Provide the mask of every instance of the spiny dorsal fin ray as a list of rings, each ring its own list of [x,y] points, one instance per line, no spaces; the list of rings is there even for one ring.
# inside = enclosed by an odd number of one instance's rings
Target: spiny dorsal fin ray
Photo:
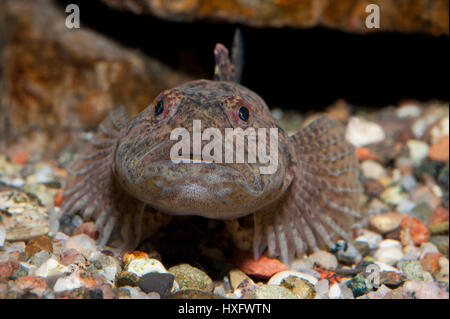
[[[238,28],[235,32],[232,49],[231,56],[231,60],[230,58],[228,49],[223,45],[219,43],[216,46],[214,50],[215,60],[214,80],[219,81],[226,81],[231,82],[240,83],[242,74],[243,64],[244,59],[243,46],[243,41],[241,33]]]

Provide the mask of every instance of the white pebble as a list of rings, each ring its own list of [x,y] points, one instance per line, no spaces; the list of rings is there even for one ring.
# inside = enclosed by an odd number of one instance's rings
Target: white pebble
[[[59,278],[56,282],[53,289],[56,292],[61,292],[63,291],[76,289],[82,287],[83,287],[83,283],[79,277],[77,273],[72,273],[70,276]]]
[[[420,107],[414,104],[405,104],[403,105],[397,109],[396,114],[399,118],[416,117],[417,117],[421,115],[421,111]]]
[[[163,265],[162,264],[162,263],[155,259],[149,258],[137,258],[132,260],[126,265],[125,270],[133,273],[140,277],[148,273],[167,273],[167,271]]]
[[[45,278],[54,276],[63,275],[62,274],[70,272],[68,267],[59,263],[58,261],[53,258],[51,258],[46,261],[34,271],[34,275],[37,276],[43,277]]]
[[[391,239],[386,239],[382,241],[381,241],[378,247],[379,248],[392,248],[392,247],[401,249],[402,247],[401,243],[399,241]]]
[[[315,264],[316,264],[325,269],[330,270],[336,269],[338,265],[338,263],[337,259],[334,255],[330,253],[325,251],[320,250],[315,252],[308,258]]]
[[[403,258],[403,254],[401,248],[395,247],[389,247],[387,248],[380,248],[375,252],[374,256],[377,261],[380,261],[389,265],[393,265],[395,264]]]
[[[0,247],[3,247],[4,241],[5,243],[6,235],[6,230],[1,224],[0,226]]]
[[[352,117],[349,121],[346,132],[346,137],[347,141],[354,145],[355,147],[359,147],[383,141],[385,138],[385,134],[381,126],[376,123],[367,121],[363,119],[356,117]]]
[[[424,242],[426,243],[422,243],[420,249],[420,257],[418,258],[422,259],[426,254],[431,253],[436,253],[440,251],[438,249],[433,243],[429,242]]]
[[[386,172],[384,168],[378,163],[372,160],[365,160],[361,165],[362,172],[364,177],[370,179],[378,180],[382,177],[386,176]]]
[[[429,147],[428,144],[418,140],[408,140],[407,144],[409,151],[410,157],[414,162],[414,163],[418,164],[424,160],[427,156],[429,151]]]
[[[379,244],[382,240],[382,236],[379,234],[375,232],[368,230],[364,230],[363,234],[362,234],[355,239],[355,241],[364,242],[366,242],[369,246],[370,249],[374,249],[378,247]]]
[[[332,285],[329,290],[328,295],[330,299],[339,299],[341,296],[341,290],[338,283],[336,283]]]

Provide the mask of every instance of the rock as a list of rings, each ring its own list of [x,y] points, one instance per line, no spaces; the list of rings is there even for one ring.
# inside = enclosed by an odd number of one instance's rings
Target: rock
[[[433,127],[430,132],[431,139],[431,143],[434,144],[438,142],[442,137],[449,136],[449,116],[447,116],[441,120],[437,125],[433,126]]]
[[[420,219],[422,222],[426,222],[433,211],[433,210],[428,203],[424,202],[420,202],[422,203],[417,204],[414,208],[409,215],[412,217],[416,217]]]
[[[384,299],[386,295],[392,291],[392,290],[384,285],[382,285],[374,292],[370,292],[367,294],[369,299]]]
[[[400,273],[397,271],[381,271],[380,274],[380,279],[379,279],[381,284],[386,285],[390,287],[395,287],[399,286],[406,280],[406,276],[404,274]]]
[[[6,230],[6,241],[16,241],[27,240],[31,238],[47,234],[49,231],[48,214],[44,208],[40,204],[38,199],[18,189],[6,188],[0,189],[0,208],[1,224]]]
[[[315,297],[316,293],[315,289],[313,284],[306,280],[296,276],[289,276],[282,280],[280,286],[286,288],[292,292],[300,299],[312,299]]]
[[[373,215],[376,215],[390,211],[390,207],[378,199],[376,198],[374,199],[372,199],[368,205],[365,214],[369,217]]]
[[[438,235],[440,236],[433,236],[430,241],[434,244],[435,244],[438,249],[443,255],[448,256],[449,250],[449,238],[448,236],[444,236]]]
[[[230,269],[229,276],[230,284],[233,291],[237,289],[238,287],[243,281],[248,280],[249,282],[254,284],[253,280],[250,279],[245,273],[240,270],[236,269],[232,269],[231,271]]]
[[[46,250],[42,250],[37,253],[31,256],[30,257],[27,261],[28,263],[37,267],[39,267],[53,256]]]
[[[414,163],[418,164],[422,162],[427,156],[429,152],[429,148],[428,144],[418,140],[408,140],[407,144],[409,151],[410,157],[413,161]]]
[[[409,192],[413,190],[416,186],[417,185],[417,181],[414,177],[414,176],[410,174],[406,174],[402,179],[401,182],[401,186],[406,190]]]
[[[341,292],[340,285],[336,283],[332,285],[331,284],[328,295],[330,299],[340,299],[341,295]]]
[[[6,230],[4,226],[0,225],[0,249],[3,246],[6,238]]]
[[[393,265],[395,264],[403,258],[403,253],[401,249],[402,248],[394,247],[390,247],[386,248],[378,248],[374,254],[374,258],[378,261],[380,261],[389,265]]]
[[[284,271],[289,269],[288,267],[276,258],[272,258],[265,256],[261,256],[258,260],[254,261],[252,253],[248,252],[240,252],[235,255],[233,259],[236,266],[238,268],[248,275],[254,276],[262,279],[265,278],[269,278],[275,274],[279,272]]]
[[[179,289],[188,289],[203,290],[212,283],[211,279],[206,273],[199,269],[191,266],[187,264],[181,264],[169,268],[168,272],[175,276],[175,280],[179,285]]]
[[[157,292],[161,298],[166,298],[169,294],[172,289],[174,282],[174,275],[167,273],[148,273],[144,275],[139,279],[139,286],[143,291],[147,293],[152,292]]]
[[[408,199],[408,194],[404,193],[400,185],[395,185],[397,186],[392,186],[386,189],[381,195],[381,199],[386,203],[392,205],[398,205],[400,204]]]
[[[385,134],[381,126],[376,123],[367,121],[361,118],[355,117],[350,118],[347,128],[346,135],[346,140],[356,147],[364,146],[383,141],[385,138]]]
[[[372,160],[365,160],[361,165],[361,169],[364,177],[368,179],[372,179],[377,180],[384,176],[386,176],[386,170],[378,163]]]
[[[444,163],[438,161],[434,161],[429,159],[426,159],[419,165],[414,169],[414,174],[418,180],[423,180],[425,174],[433,177],[437,177],[440,171],[445,167]]]
[[[364,257],[365,256],[369,254],[371,249],[368,243],[364,241],[355,241],[354,244],[354,246],[356,249],[360,254],[360,255]]]
[[[283,271],[276,274],[269,279],[268,284],[271,285],[281,285],[282,282],[287,278],[292,276],[301,278],[309,282],[313,285],[317,284],[318,279],[312,275],[310,274],[300,272],[292,271],[288,270],[290,271]]]
[[[169,299],[224,299],[219,296],[213,294],[209,292],[199,290],[191,289],[187,289],[179,291],[178,291],[168,296]]]
[[[442,256],[443,255],[439,252],[434,252],[436,253],[427,253],[420,261],[422,268],[426,271],[430,273],[433,273],[439,269],[439,261]]]
[[[415,245],[419,245],[429,240],[430,235],[428,229],[424,223],[419,219],[414,217],[405,216],[402,220],[401,225],[401,232],[407,232],[411,237]]]
[[[82,235],[78,235],[71,237],[64,242],[64,250],[73,249],[74,249],[80,252],[84,257],[88,259],[91,253],[95,252],[96,250],[96,243],[93,239],[88,236],[84,234],[80,234]]]
[[[320,250],[321,251],[317,251],[308,257],[315,264],[324,269],[331,270],[336,269],[338,264],[337,258],[332,254],[328,252]]]
[[[433,278],[430,273],[427,272],[423,270],[420,262],[418,261],[406,261],[401,263],[400,267],[403,273],[407,276],[408,280],[419,281],[433,281]]]
[[[284,287],[268,284],[270,285],[264,285],[257,288],[255,290],[251,298],[254,299],[298,299],[298,296],[286,288]]]
[[[101,0],[106,4],[116,9],[130,11],[136,14],[154,15],[160,18],[169,20],[190,22],[196,20],[207,20],[261,27],[276,27],[309,28],[316,26],[341,29],[342,31],[363,33],[383,30],[398,32],[424,32],[436,35],[448,34],[448,20],[445,14],[448,10],[448,3],[442,0],[433,2],[429,4],[423,1],[405,4],[404,6],[399,6],[394,2],[373,1],[382,8],[384,23],[381,29],[365,27],[364,22],[368,14],[365,9],[368,3],[361,0],[355,1],[342,0],[337,3],[333,1],[324,1],[318,6],[314,1],[308,2],[287,2],[267,1],[263,3],[254,0],[248,1],[239,0],[225,3],[221,1],[213,2],[192,1],[182,0],[175,3],[169,2],[161,2],[154,0],[139,1],[125,0]]]
[[[137,258],[130,261],[124,266],[124,270],[135,274],[140,277],[148,273],[166,273],[168,272],[165,268],[160,261],[150,258],[144,257],[142,258]]]
[[[439,235],[448,234],[449,232],[449,221],[444,221],[446,222],[436,223],[435,223],[429,226],[429,231],[431,234],[432,235]]]
[[[14,289],[18,290],[21,294],[28,292],[35,293],[38,297],[42,297],[44,293],[47,288],[47,284],[45,278],[40,277],[36,276],[22,276],[24,277],[19,277],[15,279],[14,284]]]
[[[431,282],[425,282],[407,281],[403,287],[403,295],[413,297],[419,299],[449,299],[449,293],[444,289],[440,287],[437,283]]]
[[[425,186],[418,188],[411,193],[411,199],[414,203],[418,204],[422,202],[424,202],[428,204],[432,209],[433,210],[437,208],[441,203],[441,199],[433,193],[433,192],[429,187]]]
[[[435,223],[439,223],[449,221],[449,210],[439,205],[429,217],[428,219],[428,223],[431,225]]]
[[[411,117],[415,118],[420,116],[422,112],[419,105],[415,104],[408,103],[401,106],[396,110],[396,113],[397,117],[402,118],[406,118]]]
[[[376,261],[373,263],[379,267],[380,274],[382,272],[393,272],[400,273],[402,272],[398,269],[392,266],[385,263],[378,261]]]
[[[52,258],[50,258],[41,265],[34,271],[34,275],[46,278],[49,277],[57,277],[65,274],[66,273],[70,272],[69,268],[64,265],[60,264],[56,259]]]
[[[365,277],[360,274],[358,274],[358,275],[351,279],[346,282],[346,286],[351,289],[354,296],[355,297],[359,297],[368,293],[368,292],[372,290],[366,285],[366,281]]]
[[[99,252],[92,254],[90,254],[89,261],[93,267],[91,267],[92,273],[100,275],[106,278],[110,283],[114,282],[116,274],[121,271],[120,264],[118,260],[112,257]]]
[[[0,264],[0,282],[9,280],[9,278],[13,276],[15,272],[19,269],[19,263],[10,261],[11,262],[8,262]]]
[[[422,243],[420,247],[420,251],[419,258],[417,259],[422,259],[426,254],[431,253],[436,253],[440,251],[438,249],[433,243],[429,242],[424,242],[426,243]]]
[[[78,226],[74,229],[73,234],[74,235],[84,234],[95,240],[98,238],[98,232],[93,222],[87,222]]]
[[[445,162],[449,160],[449,136],[444,136],[440,138],[438,142],[432,145],[429,151],[428,156],[431,160]]]
[[[355,242],[366,242],[371,250],[377,248],[379,243],[382,241],[382,236],[375,232],[365,229],[360,229],[356,238],[355,237]]]
[[[122,287],[127,286],[134,287],[138,286],[139,279],[140,277],[134,273],[124,270],[119,272],[118,272],[115,277],[115,286],[118,287]]]
[[[342,240],[340,240],[336,243],[335,247],[337,260],[343,264],[348,265],[352,265],[357,264],[361,261],[362,257],[358,250],[355,247],[352,243],[349,243]]]
[[[448,191],[449,189],[449,165],[447,165],[443,168],[442,168],[438,175],[438,180],[437,178],[439,185],[440,185],[445,189]],[[447,198],[448,200],[448,197]]]
[[[53,249],[51,240],[48,236],[44,235],[44,236],[35,237],[29,240],[27,243],[25,250],[26,254],[29,256],[33,255],[43,250],[48,251],[46,252],[52,253]]]
[[[378,215],[372,216],[369,219],[369,225],[376,231],[381,234],[385,234],[391,232],[400,227],[402,219],[402,218],[401,214],[394,212],[386,212],[388,213],[383,213]]]

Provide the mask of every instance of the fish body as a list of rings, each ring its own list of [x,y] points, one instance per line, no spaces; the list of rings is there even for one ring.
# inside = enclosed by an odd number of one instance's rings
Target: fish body
[[[279,256],[288,264],[295,255],[303,255],[308,249],[316,250],[322,247],[333,248],[338,237],[349,241],[349,231],[353,218],[358,217],[359,196],[361,189],[358,179],[358,164],[353,147],[345,141],[343,127],[323,115],[291,137],[280,127],[262,98],[254,92],[239,84],[242,67],[242,55],[240,35],[236,34],[231,59],[224,45],[218,44],[215,49],[216,65],[214,80],[198,80],[161,92],[149,106],[134,118],[129,119],[124,109],[120,108],[113,112],[104,120],[82,156],[71,165],[69,172],[72,176],[66,188],[62,212],[68,214],[80,211],[85,220],[95,220],[101,243],[106,243],[112,235],[119,237],[125,247],[133,249],[148,235],[152,225],[143,206],[149,206],[166,215],[193,215],[222,220],[231,220],[246,216],[253,216],[254,224],[253,250],[255,260],[267,249],[270,256]],[[262,173],[261,167],[267,167],[257,151],[246,143],[227,144],[226,132],[236,130],[241,133],[262,132],[265,152],[273,151],[274,169],[269,173]],[[233,161],[217,161],[215,155],[223,155],[230,151],[230,146],[242,145],[244,158],[256,157],[256,161],[237,161],[238,151],[231,152]],[[178,130],[189,136],[188,155],[173,151],[181,135],[172,134]],[[216,138],[221,147],[207,150],[201,147]],[[193,146],[196,137],[202,141],[201,145]],[[173,161],[174,154],[178,156],[179,161]]]

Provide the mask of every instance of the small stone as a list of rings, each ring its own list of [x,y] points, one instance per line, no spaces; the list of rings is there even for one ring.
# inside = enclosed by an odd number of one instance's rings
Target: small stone
[[[364,241],[355,241],[354,244],[355,247],[362,256],[365,256],[369,254],[371,249],[368,243]]]
[[[415,245],[419,245],[429,240],[429,233],[428,229],[424,223],[419,219],[415,217],[412,217],[406,216],[402,219],[401,226],[402,232],[408,232],[410,235]]]
[[[411,196],[411,200],[415,203],[418,204],[422,202],[424,202],[428,204],[432,209],[433,210],[437,208],[437,207],[441,205],[441,199],[433,193],[433,192],[429,187],[425,186],[418,188],[412,192]]]
[[[409,192],[415,188],[417,184],[417,180],[415,178],[412,174],[408,174],[404,176],[401,181],[401,186],[406,190]]]
[[[448,191],[449,189],[449,166],[448,164],[443,168],[441,169],[438,175],[437,180],[439,184],[440,185],[445,189]]]
[[[74,265],[76,264],[81,265],[85,265],[86,264],[86,260],[84,256],[78,251],[74,249],[69,249],[63,252],[62,252],[59,258],[60,258],[60,263],[67,266],[70,265]]]
[[[367,286],[365,277],[360,274],[358,274],[358,275],[351,279],[346,282],[347,287],[351,289],[354,296],[355,297],[359,297],[368,293],[368,292],[372,290]]]
[[[431,225],[435,223],[439,223],[449,221],[449,210],[439,205],[429,217],[428,219],[428,223]]]
[[[260,287],[256,288],[252,296],[252,299],[298,299],[298,296],[286,288],[284,287],[272,285],[268,284],[270,285],[264,285]]]
[[[46,250],[42,250],[37,253],[31,256],[27,261],[28,263],[37,267],[39,267],[44,263],[51,258],[52,255],[47,251]]]
[[[427,253],[420,261],[421,265],[424,270],[428,272],[433,273],[439,269],[439,260],[442,256],[443,255],[439,252],[435,252],[437,253]]]
[[[300,278],[305,280],[309,282],[313,285],[317,284],[318,279],[312,275],[311,274],[287,270],[289,271],[283,271],[276,274],[269,279],[268,284],[271,285],[281,285],[282,282],[287,278],[292,276]]]
[[[138,286],[139,278],[141,278],[134,273],[124,270],[119,272],[118,272],[115,277],[115,283],[116,287],[122,287],[127,286],[134,287]]]
[[[404,213],[408,214],[412,212],[417,205],[414,203],[408,200],[406,200],[398,205],[396,209],[398,213]]]
[[[338,264],[337,258],[332,254],[328,252],[320,250],[315,252],[311,255],[309,257],[310,260],[315,264],[324,269],[331,270],[336,269]]]
[[[56,259],[50,258],[35,270],[34,275],[46,278],[48,277],[59,276],[69,272],[71,271],[65,266],[59,263]]]
[[[420,116],[422,112],[419,106],[415,104],[404,104],[396,110],[396,113],[397,117],[402,118],[406,118],[410,117],[415,118]]]
[[[392,291],[392,290],[384,285],[382,285],[374,292],[370,292],[367,294],[369,299],[384,299],[386,295]]]
[[[94,240],[96,240],[98,237],[98,232],[93,222],[86,222],[76,227],[73,232],[73,235],[85,234]]]
[[[80,234],[82,235],[78,235],[71,237],[64,242],[64,250],[73,249],[74,249],[82,253],[85,258],[89,258],[90,254],[96,251],[96,242],[91,238],[85,234]]]
[[[448,256],[449,250],[449,237],[447,236],[437,235],[439,236],[435,236],[431,237],[431,241],[438,249],[443,255]]]
[[[378,163],[374,161],[370,160],[365,160],[361,165],[361,169],[364,177],[368,179],[372,179],[377,180],[384,176],[386,176],[386,172],[384,168]]]
[[[179,285],[179,289],[190,289],[203,290],[212,283],[211,279],[206,273],[199,269],[191,266],[188,264],[181,264],[172,267],[167,271],[175,276],[175,280]]]
[[[400,227],[402,219],[402,218],[401,214],[394,212],[388,212],[382,214],[371,216],[369,219],[369,225],[376,231],[381,234],[385,234],[391,232]]]
[[[0,225],[0,248],[3,247],[6,237],[6,230],[4,226]]]
[[[110,283],[114,282],[116,274],[121,271],[121,268],[118,260],[112,257],[99,252],[90,255],[89,261],[93,267],[92,268],[92,273],[101,275],[107,279]]]
[[[357,264],[361,261],[362,257],[359,251],[355,247],[352,243],[346,242],[342,240],[341,240],[336,243],[335,249],[336,247],[336,254],[337,260],[343,264],[348,265],[352,265]]]
[[[289,276],[282,280],[280,286],[286,288],[298,296],[299,299],[312,299],[315,297],[316,293],[314,286],[308,281],[303,279],[296,276]]]
[[[346,140],[356,147],[366,146],[367,145],[380,142],[385,139],[385,134],[381,126],[376,123],[367,121],[361,118],[356,117],[352,117],[349,121],[346,132]]]
[[[391,211],[390,210],[390,207],[378,199],[376,198],[370,201],[366,210],[365,215],[369,217],[373,215],[376,215]]]
[[[237,268],[241,269],[245,273],[248,275],[257,277],[263,279],[269,278],[275,274],[282,271],[290,269],[284,264],[276,258],[272,258],[265,256],[261,256],[258,260],[254,260],[252,253],[248,252],[238,252],[234,257],[234,262]]]
[[[148,273],[166,273],[168,272],[165,268],[160,261],[152,258],[142,257],[144,258],[135,258],[130,261],[125,265],[124,270],[135,274],[140,277]]]
[[[449,221],[444,221],[446,222],[435,223],[429,226],[429,230],[432,235],[439,235],[448,234],[449,232]]]
[[[374,249],[378,247],[378,245],[382,240],[382,236],[379,234],[375,232],[365,229],[360,229],[357,236],[355,240],[355,242],[365,242],[368,244],[370,249]]]
[[[400,185],[395,185],[397,186],[392,186],[386,189],[381,195],[381,199],[386,203],[392,205],[398,205],[402,203],[404,201],[408,199],[408,194],[404,193]]]
[[[414,163],[418,164],[422,162],[427,156],[429,151],[429,147],[428,144],[418,140],[408,140],[407,144],[409,151],[410,157],[413,161]]]
[[[174,275],[167,273],[147,273],[140,278],[138,284],[141,289],[146,293],[153,292],[157,292],[161,298],[166,298],[169,294],[172,289],[174,282]]]
[[[442,136],[436,143],[432,145],[429,151],[428,156],[431,160],[445,162],[449,160],[449,136]]]
[[[424,242],[426,243],[422,243],[419,250],[420,251],[419,258],[417,259],[422,259],[426,254],[431,253],[435,253],[439,252],[438,248],[433,243],[429,242]]]
[[[9,280],[9,278],[13,276],[13,275],[19,268],[19,263],[15,262],[8,262],[0,264],[0,282]]]
[[[411,211],[410,216],[419,218],[420,220],[424,222],[428,220],[430,215],[432,214],[433,210],[428,203],[424,202],[420,202],[422,203],[417,204],[413,210]]]
[[[403,273],[407,276],[408,280],[419,281],[433,281],[433,278],[430,273],[424,271],[419,261],[406,261],[401,263],[400,267]]]
[[[47,288],[47,284],[45,278],[40,277],[36,276],[22,276],[24,277],[19,277],[15,279],[14,283],[15,289],[17,289],[20,293],[24,293],[29,292],[36,294],[38,297],[42,297],[44,293]]]
[[[44,236],[35,237],[29,240],[26,246],[25,251],[28,256],[34,255],[42,250],[49,251],[47,252],[52,253],[53,249],[51,240],[48,236],[44,235]]]
[[[407,281],[403,287],[403,296],[413,297],[419,299],[449,299],[449,292],[442,288],[436,283],[432,282],[427,282]]]
[[[374,258],[378,261],[385,263],[389,265],[393,265],[395,264],[403,258],[403,254],[401,249],[396,247],[389,247],[387,248],[378,248],[374,254]]]
[[[233,291],[237,289],[237,288],[244,280],[248,280],[250,282],[254,284],[253,282],[245,273],[240,270],[236,269],[232,269],[231,271],[230,269],[229,276],[230,284]]]
[[[380,272],[380,283],[391,287],[395,287],[399,286],[406,280],[406,276],[403,274],[396,271],[384,271]]]
[[[444,117],[439,123],[432,128],[430,132],[432,145],[438,142],[442,137],[449,136],[449,116]]]
[[[341,291],[340,286],[338,283],[336,283],[332,285],[329,290],[328,295],[330,299],[340,299],[341,295]]]

